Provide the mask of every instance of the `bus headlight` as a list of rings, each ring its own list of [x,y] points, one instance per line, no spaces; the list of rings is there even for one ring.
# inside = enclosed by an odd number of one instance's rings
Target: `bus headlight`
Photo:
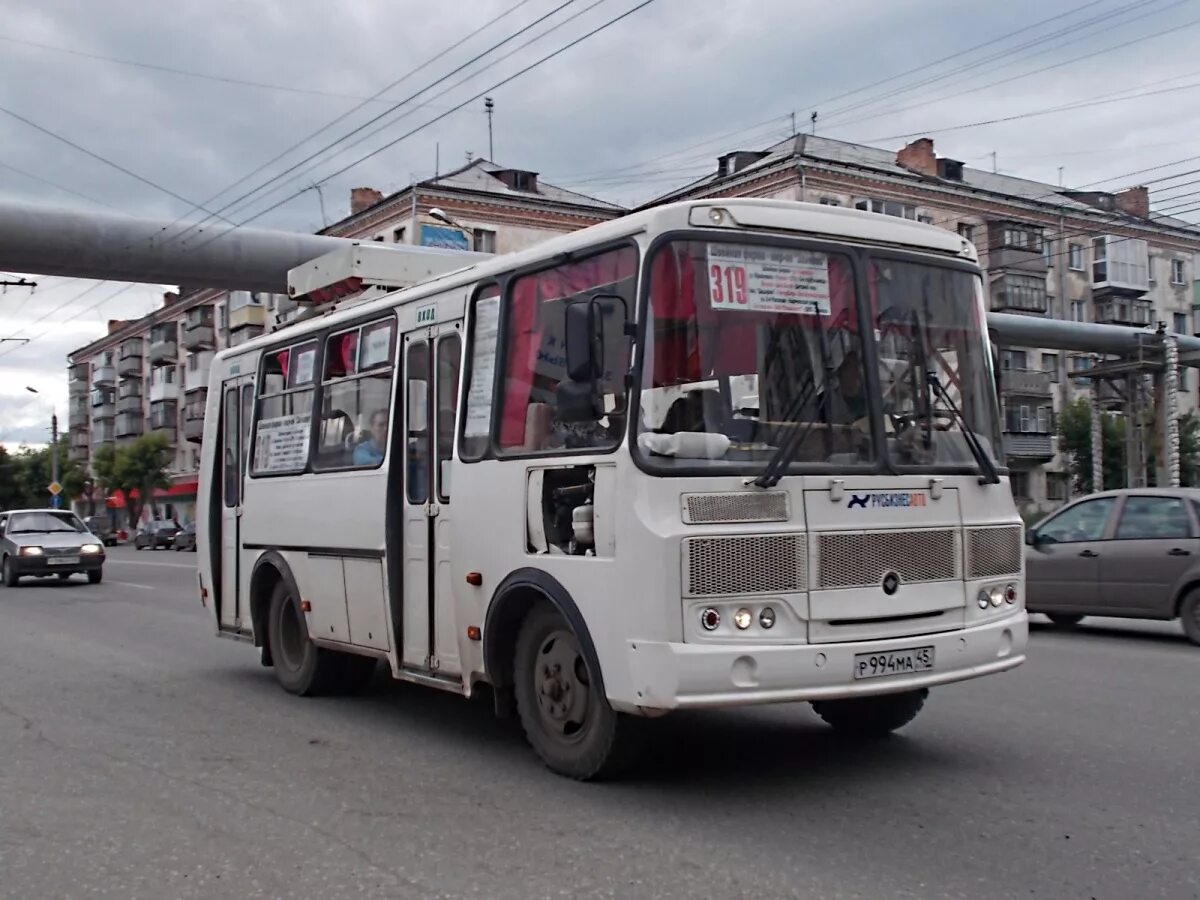
[[[733,618],[735,626],[740,630],[746,630],[752,624],[753,618],[749,609],[741,608],[736,611]]]
[[[990,601],[992,607],[1000,607],[1004,601],[1004,590],[998,586],[992,588],[990,591]]]

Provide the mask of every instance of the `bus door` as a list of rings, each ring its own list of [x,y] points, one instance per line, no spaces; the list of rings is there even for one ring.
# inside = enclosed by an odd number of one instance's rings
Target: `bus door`
[[[253,399],[253,375],[225,380],[222,384],[219,433],[221,437],[221,530],[219,624],[221,630],[250,633],[251,629],[248,604],[244,602],[238,590],[242,581],[240,528]]]
[[[462,344],[458,325],[441,325],[406,333],[403,342],[403,426],[405,430],[403,449],[403,633],[402,665],[452,677],[461,674],[450,572],[450,472]]]

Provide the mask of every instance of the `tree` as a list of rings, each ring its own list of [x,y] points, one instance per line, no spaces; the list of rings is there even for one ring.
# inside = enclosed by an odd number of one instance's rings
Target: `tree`
[[[21,447],[16,454],[3,453],[0,457],[0,508],[38,508],[50,506],[50,496],[47,489],[51,481],[50,447],[39,448]],[[68,458],[68,442],[65,436],[60,439],[58,447],[58,479],[64,489],[61,496],[65,499],[71,499],[80,495],[87,477],[82,467]]]
[[[153,512],[157,515],[157,502],[153,494],[156,489],[169,487],[170,481],[166,471],[173,454],[164,435],[153,433],[138,438],[131,444],[118,448],[108,444],[98,448],[93,458],[93,470],[104,491],[121,495],[127,509],[131,526],[140,520],[142,510],[148,497]]]
[[[1068,456],[1068,465],[1076,491],[1083,493],[1093,491],[1092,472],[1092,435],[1091,402],[1086,398],[1079,398],[1065,405],[1059,418],[1059,426],[1063,452]],[[1102,414],[1102,440],[1104,489],[1123,488],[1125,481],[1125,428],[1123,419],[1108,412]]]

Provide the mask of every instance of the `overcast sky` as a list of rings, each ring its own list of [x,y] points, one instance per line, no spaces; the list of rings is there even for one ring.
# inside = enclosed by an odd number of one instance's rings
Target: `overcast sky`
[[[708,171],[721,151],[767,145],[791,133],[790,113],[804,126],[815,108],[818,134],[896,149],[909,133],[930,133],[939,153],[985,167],[1035,179],[1079,185],[1200,155],[1200,0],[1009,0],[1001,4],[947,0],[655,0],[652,4],[494,91],[496,162],[539,171],[546,181],[625,203],[642,202]],[[0,106],[142,177],[138,182],[0,110],[0,197],[173,218],[195,211],[170,193],[201,204],[343,114],[346,119],[208,208],[218,207],[440,78],[565,1],[530,0],[460,47],[443,51],[516,2],[497,0],[433,4],[411,0],[171,0],[0,0]],[[319,195],[311,189],[260,215],[255,215],[307,187],[320,183],[329,222],[346,215],[351,186],[394,190],[433,173],[438,156],[443,171],[489,151],[481,98],[332,179],[332,172],[423,124],[639,3],[635,0],[577,0],[547,20],[436,87],[382,121],[384,131],[339,156],[328,155],[274,193],[224,212],[234,222],[310,231],[323,225]],[[44,441],[52,403],[66,419],[65,355],[104,332],[106,319],[140,316],[161,300],[161,287],[117,285],[39,277],[36,293],[10,288],[0,299],[0,337],[31,337],[30,344],[0,343],[0,442]],[[571,15],[583,14],[490,68],[487,64]],[[431,58],[434,62],[359,110],[359,103]],[[1182,162],[1140,177],[1155,178],[1200,167]],[[1095,104],[1038,116],[1023,114],[1095,99]],[[1160,197],[1192,192],[1163,183]],[[1101,184],[1116,189],[1140,179],[1135,176]],[[1014,116],[1007,123],[953,127]]]

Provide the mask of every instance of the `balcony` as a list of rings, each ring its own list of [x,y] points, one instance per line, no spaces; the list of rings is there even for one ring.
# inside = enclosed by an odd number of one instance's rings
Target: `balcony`
[[[1092,287],[1094,297],[1112,296],[1133,297],[1144,295],[1150,289],[1147,241],[1110,235],[1093,238]]]
[[[1021,369],[1004,369],[999,374],[1000,392],[1002,396],[1020,396],[1038,398],[1051,398],[1053,393],[1052,373],[1045,371]]]
[[[141,413],[143,409],[143,395],[140,381],[123,382],[117,396],[116,409],[118,413]]]
[[[183,327],[183,343],[186,350],[192,351],[208,349],[214,349],[216,345],[216,335],[213,322],[213,306],[200,306],[190,310],[186,313]]]
[[[1042,227],[1017,222],[1005,221],[993,221],[988,223],[987,267],[990,272],[1009,271],[1044,276],[1049,269]]]
[[[93,389],[90,399],[91,407],[91,413],[93,420],[102,419],[112,419],[115,413],[115,404],[116,398],[115,391],[108,389]]]
[[[178,384],[173,380],[155,378],[151,383],[149,390],[149,399],[152,404],[169,401],[173,402],[178,399]]]
[[[1031,433],[1016,433],[1006,432],[1003,436],[1003,447],[1006,458],[1011,462],[1017,461],[1031,464],[1049,462],[1054,456],[1053,436],[1049,434]]]
[[[177,330],[173,322],[169,328],[160,330],[156,328],[152,333],[149,354],[149,361],[152,366],[174,364],[178,362],[178,349]]]
[[[1111,297],[1107,300],[1096,299],[1094,322],[1099,323],[1146,327],[1154,324],[1154,310],[1151,303],[1126,297]]]
[[[245,343],[263,334],[265,329],[262,325],[257,326],[246,326],[230,332],[229,346],[234,347]]]
[[[178,407],[174,401],[153,404],[150,411],[149,426],[153,432],[164,434],[169,438],[170,442],[174,444],[178,429]]]
[[[69,390],[69,395],[73,397],[81,395],[86,395],[89,389],[89,384],[90,366],[86,363],[77,363],[68,367]]]
[[[91,382],[93,386],[101,386],[114,384],[116,380],[116,371],[111,359],[97,363],[92,369],[92,378]]]
[[[207,387],[213,355],[211,352],[190,353],[184,373],[184,391],[189,392]]]
[[[145,420],[141,413],[127,413],[118,414],[115,425],[114,434],[118,443],[129,443],[144,433]]]
[[[992,310],[1026,314],[1045,315],[1049,310],[1049,300],[1046,290],[1046,278],[1042,275],[1006,274],[991,282]]]
[[[183,420],[183,435],[186,440],[196,443],[201,443],[204,424],[207,389],[203,389],[189,394],[185,406]]]
[[[86,431],[89,424],[90,412],[90,399],[85,395],[83,396],[70,396],[68,410],[68,425],[71,432],[81,429]]]
[[[94,424],[90,432],[90,442],[94,452],[95,448],[113,443],[115,435],[112,421]]]
[[[140,340],[135,347],[122,346],[117,365],[117,374],[121,376],[141,376],[143,371],[143,354]]]
[[[82,446],[73,444],[68,448],[68,459],[72,462],[79,464],[86,464],[90,458],[90,446],[85,442]]]
[[[247,328],[264,328],[266,323],[266,310],[262,305],[254,304],[249,304],[229,309],[228,326],[231,333]]]

